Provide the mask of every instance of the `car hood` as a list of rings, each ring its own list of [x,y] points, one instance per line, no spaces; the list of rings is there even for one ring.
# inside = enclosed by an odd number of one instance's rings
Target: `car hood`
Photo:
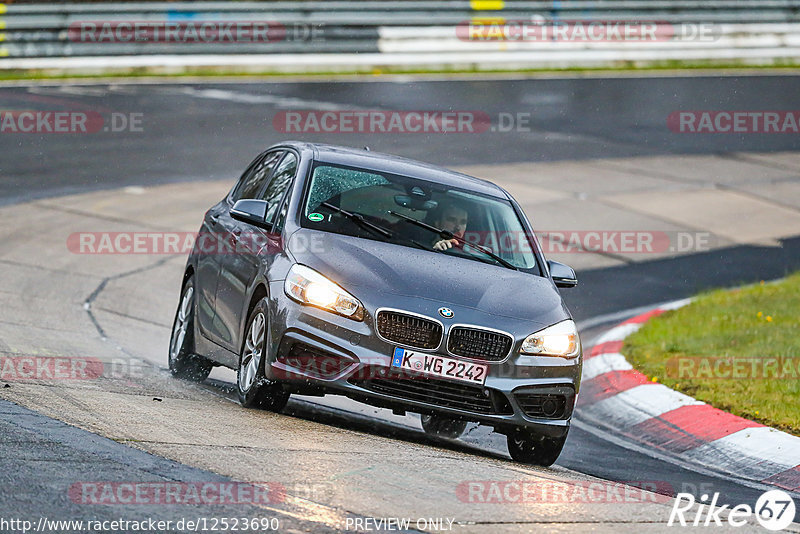
[[[369,289],[385,293],[424,298],[446,305],[470,307],[487,313],[538,322],[546,326],[567,318],[569,314],[558,292],[548,278],[542,277],[476,261],[383,242],[313,230],[303,229],[293,233],[287,246],[297,262],[312,268],[333,280],[358,297],[360,292]]]

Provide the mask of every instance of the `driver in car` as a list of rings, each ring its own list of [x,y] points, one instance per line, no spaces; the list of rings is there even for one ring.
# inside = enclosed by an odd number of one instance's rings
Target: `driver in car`
[[[468,222],[468,213],[466,209],[456,204],[452,204],[443,209],[436,220],[433,224],[440,229],[450,232],[458,238],[463,239]],[[433,249],[443,251],[449,249],[459,244],[458,239],[439,239],[433,244]]]

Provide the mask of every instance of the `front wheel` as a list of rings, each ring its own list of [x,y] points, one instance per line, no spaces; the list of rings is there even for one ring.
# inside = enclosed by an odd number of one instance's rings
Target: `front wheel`
[[[173,376],[183,379],[201,382],[207,378],[213,367],[210,361],[194,353],[194,288],[193,277],[190,277],[184,285],[178,309],[174,320],[169,350],[169,368]]]
[[[555,463],[561,452],[565,443],[567,435],[557,438],[548,437],[537,435],[526,429],[522,428],[518,428],[507,436],[507,443],[509,453],[513,460],[522,463],[543,466],[549,466]]]
[[[421,424],[423,429],[427,434],[454,439],[461,436],[467,426],[467,422],[448,418],[437,415],[421,415]]]
[[[245,339],[240,355],[240,361],[237,373],[237,387],[239,400],[243,407],[259,407],[278,412],[284,408],[290,396],[288,392],[284,391],[279,382],[272,381],[266,378],[264,373],[267,357],[268,318],[267,299],[261,299],[252,311],[248,320]]]

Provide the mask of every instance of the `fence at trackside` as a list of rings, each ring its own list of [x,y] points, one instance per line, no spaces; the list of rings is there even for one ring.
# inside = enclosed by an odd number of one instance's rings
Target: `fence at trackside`
[[[674,61],[772,64],[783,65],[800,63],[800,0],[602,0],[582,1],[425,0],[279,1],[257,2],[146,2],[22,3],[0,4],[0,68],[26,68],[26,59],[63,58],[85,58],[100,66],[99,58],[125,58],[121,65],[157,65],[156,56],[174,64],[199,65],[257,63],[268,67],[282,57],[281,64],[291,70],[290,56],[302,58],[295,63],[311,64],[302,57],[313,54],[321,63],[336,63],[335,57],[360,58],[360,63],[419,66],[427,62],[475,64],[522,67],[580,66],[666,63]],[[648,24],[657,27],[655,39],[641,39],[642,26]],[[626,36],[625,29],[610,29],[620,23],[629,27],[641,25]]]

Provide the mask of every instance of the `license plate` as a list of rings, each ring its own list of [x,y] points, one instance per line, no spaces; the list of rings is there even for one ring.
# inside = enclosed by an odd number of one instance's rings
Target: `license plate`
[[[421,352],[412,351],[397,347],[394,351],[391,367],[403,370],[407,370],[426,375],[460,381],[473,384],[484,385],[488,372],[488,365],[478,364]]]

